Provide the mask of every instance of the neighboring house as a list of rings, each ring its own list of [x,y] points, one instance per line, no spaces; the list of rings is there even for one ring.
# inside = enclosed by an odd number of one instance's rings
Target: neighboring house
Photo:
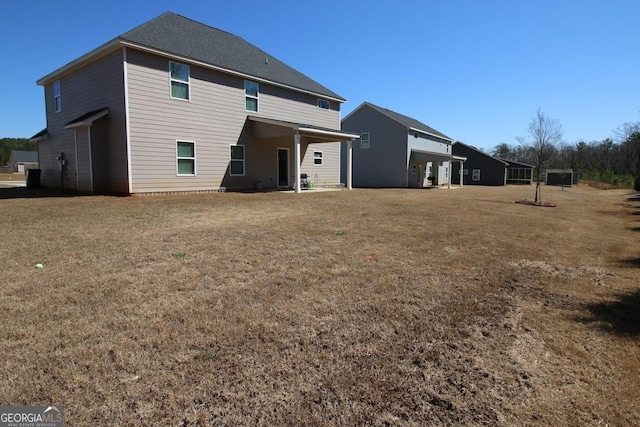
[[[463,176],[463,185],[476,185],[499,186],[510,184],[531,184],[532,180],[532,176],[533,166],[519,162],[498,158],[483,152],[474,147],[465,144],[460,142],[454,142],[452,149],[454,155],[467,157],[462,174],[460,174],[459,164],[454,164],[452,170],[452,183],[457,185],[460,181],[460,176]]]
[[[570,186],[578,184],[579,176],[578,172],[574,172],[573,169],[547,169],[545,173],[544,181],[546,185],[565,186]]]
[[[523,163],[510,160],[499,159],[508,162],[507,171],[507,184],[526,185],[532,185],[533,168],[535,168],[531,165]]]
[[[421,187],[429,185],[451,185],[450,164],[453,161],[462,163],[465,158],[454,156],[451,149],[452,139],[415,119],[375,105],[365,101],[342,120],[342,131],[357,133],[361,138],[353,143],[353,185],[357,187]],[[342,168],[343,181],[347,173],[347,163],[343,161]],[[346,158],[348,147],[344,143],[342,159]]]
[[[261,188],[300,188],[300,173],[307,173],[317,185],[340,185],[340,141],[349,144],[359,136],[340,131],[340,109],[344,98],[237,36],[168,12],[123,34],[38,80],[45,90],[47,128],[32,137],[38,144],[42,185],[88,192],[129,194],[136,193]],[[318,59],[316,66],[334,66],[328,60]],[[343,182],[350,187],[349,174]]]
[[[452,170],[452,183],[459,184],[460,180],[460,176],[463,176],[463,185],[474,185],[501,186],[507,183],[508,162],[494,157],[466,144],[460,142],[455,142],[452,147],[453,155],[466,157],[462,174],[460,174],[460,168],[459,164],[454,164]]]
[[[9,168],[14,172],[23,172],[27,169],[38,169],[38,152],[36,151],[12,150],[10,154],[9,163]]]

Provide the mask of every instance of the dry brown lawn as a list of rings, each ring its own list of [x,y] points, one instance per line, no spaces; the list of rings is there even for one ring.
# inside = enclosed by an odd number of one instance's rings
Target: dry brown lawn
[[[600,190],[584,186],[566,189],[543,187],[543,200],[559,204],[555,209],[514,204],[515,200],[533,196],[533,187],[467,188],[450,190],[365,190],[307,193],[208,194],[138,197],[63,197],[21,198],[21,191],[0,189],[1,246],[0,349],[0,404],[64,404],[66,426],[142,425],[146,426],[275,425],[307,426],[386,425],[501,425],[638,426],[640,415],[640,196],[628,190]]]
[[[25,181],[26,177],[25,173],[0,173],[0,182],[9,181]]]

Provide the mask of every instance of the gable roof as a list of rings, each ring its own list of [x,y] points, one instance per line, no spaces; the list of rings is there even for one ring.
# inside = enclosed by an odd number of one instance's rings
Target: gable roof
[[[534,166],[529,164],[524,163],[506,159],[499,158],[502,160],[508,163],[510,167],[511,166],[521,167],[528,168],[534,168]]]
[[[10,156],[13,160],[13,162],[18,163],[38,163],[38,151],[12,150]]]
[[[342,119],[343,123],[350,116],[362,108],[369,107],[387,116],[393,120],[411,129],[444,139],[449,141],[453,141],[453,139],[447,136],[423,123],[415,119],[385,108],[373,104],[366,101]]]
[[[478,153],[489,158],[499,162],[502,163],[507,166],[509,165],[508,161],[492,156],[474,147],[459,141],[456,141],[452,146],[454,151],[456,146],[461,146]]]
[[[119,36],[84,56],[70,63],[39,80],[37,84],[44,84],[53,79],[55,75],[70,69],[87,60],[104,52],[125,46],[144,49],[198,63],[225,71],[278,84],[301,91],[324,96],[344,103],[344,98],[250,43],[240,37],[171,12],[167,12]]]

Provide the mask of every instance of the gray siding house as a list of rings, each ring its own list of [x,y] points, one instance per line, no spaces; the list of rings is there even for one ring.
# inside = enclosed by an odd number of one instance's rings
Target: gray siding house
[[[458,141],[453,144],[453,153],[458,156],[463,156],[468,158],[460,175],[460,166],[456,164],[453,165],[452,179],[454,184],[459,184],[461,175],[463,180],[463,185],[477,185],[498,186],[510,184],[520,184],[529,185],[532,181],[532,174],[533,166],[523,163],[505,159],[494,157],[473,147]]]
[[[452,169],[454,173],[452,179],[454,184],[460,184],[460,177],[462,177],[464,185],[476,185],[497,186],[506,185],[507,181],[507,170],[509,163],[506,161],[498,159],[475,148],[461,142],[455,142],[452,147],[454,155],[466,157],[466,161],[461,175],[459,164],[454,164]]]
[[[452,139],[415,119],[365,101],[342,120],[342,131],[359,134],[360,138],[354,142],[352,151],[353,161],[353,185],[357,187],[421,187],[433,185],[451,185],[450,166],[452,162],[462,162],[466,159],[454,155],[451,149]],[[342,162],[342,175],[344,180],[348,172],[348,163]],[[342,159],[346,158],[349,147],[344,143]]]
[[[12,150],[10,154],[9,161],[9,167],[15,172],[25,172],[26,169],[38,169],[38,151]]]
[[[173,13],[168,12],[125,33],[40,79],[37,83],[44,86],[47,128],[31,138],[38,142],[42,186],[94,193],[138,193],[256,188],[300,188],[300,174],[307,173],[317,186],[352,185],[348,175],[340,181],[341,141],[348,146],[359,136],[340,130],[340,109],[344,98],[239,37]]]

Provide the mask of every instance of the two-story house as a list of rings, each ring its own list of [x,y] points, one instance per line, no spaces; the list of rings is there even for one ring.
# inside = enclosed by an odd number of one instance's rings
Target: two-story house
[[[340,185],[341,141],[349,145],[358,136],[340,130],[340,109],[344,98],[239,37],[173,13],[168,12],[121,35],[40,79],[37,83],[45,88],[47,128],[32,137],[38,142],[42,186],[73,189],[78,191],[121,194],[253,188],[300,188],[300,175],[305,172],[317,186]],[[341,182],[350,188],[350,179]]]
[[[398,187],[451,186],[451,162],[463,163],[466,158],[453,155],[451,147],[453,140],[449,137],[415,119],[365,101],[342,120],[342,127],[344,131],[357,133],[361,138],[353,143],[353,148],[345,144],[343,151],[345,155],[352,150],[353,162],[353,185],[357,187]],[[350,173],[350,164],[344,162],[342,168],[343,177]]]

